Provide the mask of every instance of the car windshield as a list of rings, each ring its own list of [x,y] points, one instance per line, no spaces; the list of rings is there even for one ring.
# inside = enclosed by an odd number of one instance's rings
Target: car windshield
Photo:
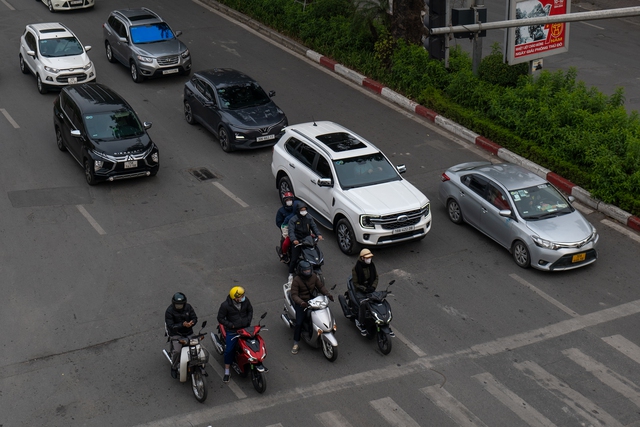
[[[105,141],[114,140],[126,139],[138,137],[144,135],[144,130],[136,116],[132,111],[126,109],[122,109],[114,112],[100,113],[83,116],[88,134],[92,139]]]
[[[46,39],[40,40],[39,47],[41,55],[45,57],[61,57],[79,55],[83,53],[83,47],[75,37],[62,37],[64,38]]]
[[[170,40],[174,38],[174,35],[172,31],[166,23],[162,22],[163,23],[157,23],[144,25],[134,26],[130,28],[131,38],[132,42],[136,44],[152,43],[159,42],[166,40]]]
[[[541,185],[510,191],[510,195],[521,217],[526,220],[535,220],[558,216],[570,213],[574,211],[573,207],[569,203],[550,183],[541,184]]]
[[[241,85],[219,86],[217,88],[217,92],[221,102],[221,107],[233,110],[238,109],[247,108],[264,105],[270,102],[270,98],[256,82],[249,82]]]
[[[382,153],[378,153],[360,156],[346,159],[334,160],[333,162],[338,181],[343,189],[347,189],[378,184],[402,179],[393,165],[391,165]]]

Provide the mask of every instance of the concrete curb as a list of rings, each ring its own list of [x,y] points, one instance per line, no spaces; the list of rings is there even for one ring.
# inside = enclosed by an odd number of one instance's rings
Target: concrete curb
[[[615,206],[607,204],[592,197],[588,191],[574,184],[551,171],[528,160],[514,153],[433,111],[395,92],[381,84],[346,67],[329,58],[311,50],[300,44],[264,26],[260,23],[214,0],[198,0],[209,6],[268,37],[291,50],[319,64],[345,78],[380,95],[385,99],[399,106],[431,121],[444,128],[466,141],[495,155],[505,161],[520,165],[549,181],[562,191],[574,197],[579,201],[593,209],[598,211],[635,230],[640,232],[640,219]]]

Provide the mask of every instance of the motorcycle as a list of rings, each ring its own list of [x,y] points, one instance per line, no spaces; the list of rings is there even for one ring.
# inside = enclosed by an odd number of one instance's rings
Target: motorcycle
[[[262,337],[259,335],[261,330],[266,330],[265,325],[261,325],[261,320],[265,318],[267,313],[265,312],[260,318],[258,325],[236,330],[237,336],[233,338],[238,340],[234,360],[231,366],[238,375],[245,377],[250,373],[253,386],[258,393],[263,393],[267,388],[266,373],[268,370],[262,363],[267,354],[265,343]],[[226,347],[226,331],[223,325],[219,324],[217,328],[218,334],[211,333],[211,337],[218,353],[223,355]]]
[[[308,306],[305,310],[305,320],[302,327],[302,339],[315,348],[322,347],[323,353],[328,360],[332,362],[336,360],[338,356],[338,345],[335,335],[337,329],[337,325],[333,316],[328,306],[329,300],[325,295],[320,295],[308,301]],[[291,284],[285,282],[283,289],[285,302],[284,307],[284,312],[281,317],[286,325],[291,328],[295,328],[296,312],[290,295],[291,291]]]
[[[206,400],[208,390],[206,378],[208,375],[205,369],[208,362],[209,356],[208,352],[200,343],[204,338],[206,334],[201,332],[206,326],[206,320],[202,325],[200,332],[189,336],[181,336],[173,337],[169,335],[166,325],[165,326],[165,334],[170,345],[169,353],[165,348],[163,352],[171,365],[174,352],[174,342],[179,342],[182,346],[180,351],[178,369],[180,382],[186,382],[189,378],[191,379],[192,391],[197,401],[202,403]]]
[[[389,325],[392,319],[392,314],[390,304],[386,301],[386,297],[391,294],[388,288],[395,283],[395,279],[389,282],[386,290],[366,293],[366,298],[362,299],[360,304],[366,304],[366,309],[364,321],[364,326],[368,338],[376,338],[378,346],[382,354],[386,355],[390,353],[392,348],[392,342],[390,338],[395,336]],[[343,295],[339,295],[339,300],[345,317],[354,321],[358,319],[359,307],[356,291],[351,276],[347,283],[347,292]]]
[[[309,235],[302,239],[297,246],[302,246],[302,250],[298,259],[289,261],[297,264],[303,260],[309,262],[312,267],[313,271],[319,278],[324,286],[325,280],[321,268],[324,263],[323,253],[318,245],[318,237]],[[291,255],[291,248],[289,251],[289,258]]]

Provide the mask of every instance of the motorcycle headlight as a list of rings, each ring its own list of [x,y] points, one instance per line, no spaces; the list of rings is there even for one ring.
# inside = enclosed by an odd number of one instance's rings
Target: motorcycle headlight
[[[378,215],[361,215],[360,218],[360,225],[364,228],[375,228],[374,222],[372,222],[376,219],[378,219],[381,217]]]
[[[60,70],[56,68],[45,66],[45,70],[51,73],[52,73],[56,74],[60,72]]]
[[[137,55],[137,58],[142,62],[151,63],[153,62],[153,58],[146,57],[141,55]]]
[[[191,346],[195,346],[199,344],[199,339],[197,338],[192,338],[191,340],[190,338],[189,345]]]
[[[538,236],[534,235],[530,236],[537,246],[548,249],[554,250],[558,249],[558,245],[554,242],[549,241],[541,238]]]
[[[181,57],[184,59],[188,58],[190,55],[190,53],[188,49],[185,50],[185,51],[181,53]]]

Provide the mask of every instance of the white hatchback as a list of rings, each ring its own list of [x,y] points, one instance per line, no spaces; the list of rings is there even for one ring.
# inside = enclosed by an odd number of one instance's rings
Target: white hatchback
[[[54,13],[58,11],[74,10],[77,9],[93,8],[95,4],[94,0],[35,0],[43,3],[48,7],[50,12]]]
[[[26,74],[33,73],[36,77],[38,91],[42,94],[46,93],[49,87],[62,87],[70,84],[91,82],[97,79],[94,66],[87,53],[92,46],[83,46],[72,31],[62,23],[40,23],[27,25],[21,38],[19,58],[21,71]]]

